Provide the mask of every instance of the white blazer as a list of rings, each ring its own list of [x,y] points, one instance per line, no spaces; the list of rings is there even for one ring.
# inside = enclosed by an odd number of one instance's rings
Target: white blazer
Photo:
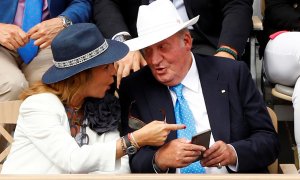
[[[128,156],[125,156],[119,160],[115,160],[116,152],[116,141],[120,136],[117,130],[105,133],[100,136],[87,127],[87,133],[89,136],[89,145],[79,146],[70,134],[70,130],[69,123],[65,109],[58,97],[50,93],[41,93],[29,97],[21,104],[20,111],[14,136],[14,141],[9,155],[3,165],[1,174],[44,174],[77,173],[90,173],[94,172],[101,173],[126,173],[130,172],[128,161]]]

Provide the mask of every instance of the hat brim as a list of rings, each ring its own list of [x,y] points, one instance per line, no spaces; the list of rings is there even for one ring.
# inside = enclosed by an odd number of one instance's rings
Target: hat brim
[[[58,82],[66,79],[85,70],[102,65],[109,64],[117,61],[121,59],[126,56],[129,50],[128,46],[127,46],[123,43],[117,41],[106,39],[107,42],[109,47],[102,53],[95,57],[87,61],[77,65],[65,68],[58,68],[54,65],[48,69],[45,73],[42,78],[42,82],[46,84],[49,84]]]
[[[167,28],[158,30],[158,31],[153,32],[146,35],[139,36],[139,37],[128,40],[124,42],[125,44],[129,46],[130,51],[134,51],[139,50],[157,43],[173,35],[179,31],[185,28],[194,24],[198,21],[199,17],[199,15],[186,22],[179,25],[174,26],[170,26]]]

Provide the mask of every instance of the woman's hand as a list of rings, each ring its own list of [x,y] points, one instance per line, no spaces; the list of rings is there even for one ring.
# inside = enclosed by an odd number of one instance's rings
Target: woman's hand
[[[129,75],[131,70],[134,72],[137,71],[142,68],[142,67],[148,65],[140,52],[141,51],[130,51],[125,57],[120,60],[115,62],[114,64],[115,68],[117,71],[117,87],[118,89],[122,78],[127,76]]]
[[[158,121],[156,120],[146,125],[142,128],[138,130],[133,132],[133,135],[137,142],[137,143],[140,147],[143,146],[148,145],[155,146],[159,146],[163,145],[170,131],[174,130],[185,129],[186,127],[185,125],[179,124],[169,124],[162,122],[164,121]]]

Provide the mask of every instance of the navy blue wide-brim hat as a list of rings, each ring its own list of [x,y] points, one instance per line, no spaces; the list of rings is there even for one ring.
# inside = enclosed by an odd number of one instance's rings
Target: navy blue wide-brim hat
[[[42,78],[42,83],[48,84],[55,83],[66,79],[78,73],[88,69],[102,65],[109,64],[119,60],[126,56],[129,50],[128,46],[121,42],[105,39],[101,33],[95,25],[91,23],[78,23],[70,26],[59,33],[53,40],[51,46],[52,51],[54,60],[54,65],[48,69]]]

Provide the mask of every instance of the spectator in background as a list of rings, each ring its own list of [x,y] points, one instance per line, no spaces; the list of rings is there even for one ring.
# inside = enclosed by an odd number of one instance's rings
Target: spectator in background
[[[58,33],[66,27],[72,24],[80,23],[89,21],[91,16],[91,0],[11,0],[7,1],[0,1],[0,87],[0,101],[11,100],[17,99],[20,92],[36,81],[41,79],[42,74],[53,64],[52,62],[53,58],[50,47],[51,42]]]
[[[140,6],[137,22],[138,37],[124,42],[133,50],[141,49],[148,65],[140,70],[122,79],[119,92],[122,111],[122,124],[126,134],[132,130],[127,126],[132,120],[127,117],[129,113],[149,124],[153,120],[161,117],[160,109],[164,109],[166,113],[166,119],[168,123],[186,124],[186,129],[170,133],[165,144],[159,147],[147,146],[142,148],[130,157],[130,166],[133,173],[160,173],[165,172],[176,173],[226,173],[230,172],[249,173],[267,172],[267,166],[274,162],[279,152],[279,141],[263,100],[254,83],[247,67],[244,63],[221,57],[199,55],[191,52],[192,39],[187,27],[196,23],[199,16],[187,21],[182,21],[173,4],[167,0],[158,0],[147,6]],[[212,133],[209,149],[190,143],[191,136],[206,129],[211,129]],[[198,160],[200,153],[204,156],[200,164]],[[135,102],[130,111],[128,106]]]
[[[265,73],[267,77],[271,82],[294,87],[294,91],[292,96],[292,100],[294,109],[294,128],[295,136],[298,152],[298,157],[300,160],[300,50],[299,46],[300,42],[300,0],[266,0],[266,4],[264,24],[264,39],[271,37],[266,46],[264,53],[264,62]]]
[[[125,137],[120,138],[118,128],[119,118],[107,118],[111,112],[102,113],[98,106],[97,100],[87,100],[86,97],[102,98],[108,90],[116,72],[112,63],[124,57],[128,52],[128,47],[120,42],[105,39],[94,24],[86,23],[80,23],[67,28],[57,35],[52,42],[52,50],[54,58],[54,65],[44,74],[41,82],[35,84],[21,94],[21,98],[25,101],[20,106],[20,114],[14,137],[14,141],[9,155],[3,165],[1,174],[56,174],[101,172],[112,173],[130,172],[128,162],[126,146],[127,148],[132,140],[136,149],[146,145],[157,146],[163,144],[170,130],[184,129],[184,125],[166,124],[160,121],[155,121],[132,133]],[[91,126],[96,120],[98,124],[98,128]]]
[[[192,26],[188,27],[190,29],[193,40],[193,46],[192,51],[196,53],[219,56],[234,59],[239,59],[244,51],[246,42],[249,36],[252,25],[252,6],[253,0],[201,0],[173,0],[173,3],[183,20],[188,20],[200,14],[200,18],[198,22]],[[146,5],[153,2],[155,0],[94,0],[94,20],[98,27],[103,33],[105,37],[111,38],[117,40],[124,41],[133,37],[137,37],[136,21],[137,19],[138,9],[140,5]],[[139,64],[145,65],[145,63],[143,58],[139,51],[132,51],[123,60],[119,61],[117,65],[119,68],[117,74],[119,82],[122,76],[123,77],[129,74],[131,68],[135,71],[139,68]]]

